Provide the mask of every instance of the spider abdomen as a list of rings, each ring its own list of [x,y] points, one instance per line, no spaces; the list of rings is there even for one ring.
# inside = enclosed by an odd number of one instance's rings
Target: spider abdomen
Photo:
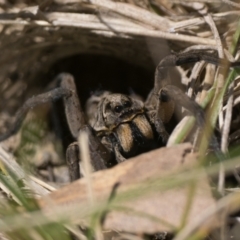
[[[122,123],[124,124],[120,124],[116,131],[116,136],[119,143],[123,151],[123,152],[127,153],[130,152],[133,146],[134,139],[133,138],[133,134],[129,123]]]
[[[133,119],[133,124],[136,125],[136,126],[140,132],[145,138],[149,139],[153,139],[153,133],[152,128],[148,120],[145,115],[141,114],[143,115],[138,115],[137,117]]]
[[[148,120],[144,114],[139,114],[141,115],[138,115],[130,122],[123,123],[118,126],[115,132],[115,136],[119,145],[120,145],[121,153],[122,153],[124,157],[130,157],[134,156],[138,154],[154,148],[153,144],[154,142],[154,134],[151,126]]]

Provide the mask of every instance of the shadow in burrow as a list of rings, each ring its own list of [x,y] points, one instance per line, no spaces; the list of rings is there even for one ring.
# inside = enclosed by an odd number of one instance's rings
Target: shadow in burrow
[[[129,94],[132,91],[145,99],[153,87],[154,81],[154,74],[155,68],[154,63],[149,63],[150,67],[148,66],[145,68],[124,61],[110,56],[99,55],[81,54],[62,59],[53,64],[46,75],[41,79],[54,79],[59,74],[63,72],[71,73],[74,76],[80,101],[83,109],[87,100],[95,90],[105,90],[117,93]],[[53,106],[51,113],[51,126],[56,134],[62,140],[64,151],[70,143],[74,141],[68,128],[62,101],[57,101]]]

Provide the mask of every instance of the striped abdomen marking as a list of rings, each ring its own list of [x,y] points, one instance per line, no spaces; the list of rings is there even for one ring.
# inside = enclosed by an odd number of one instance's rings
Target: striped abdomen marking
[[[139,142],[137,143],[138,139],[139,141],[139,136],[142,140],[147,139],[150,140],[154,138],[154,135],[150,124],[145,115],[138,115],[130,122],[124,123],[118,126],[116,130],[117,138],[121,147],[123,151],[123,152],[127,153],[131,152],[131,150],[139,144]]]
[[[117,137],[122,148],[125,153],[126,151],[126,153],[131,151],[133,144],[133,136],[131,128],[129,123],[124,123],[120,125],[119,125],[117,129]]]
[[[153,139],[154,135],[153,137],[153,132],[150,124],[145,115],[138,115],[137,117],[133,119],[134,124],[136,125],[139,130],[139,131],[145,138],[149,139]]]

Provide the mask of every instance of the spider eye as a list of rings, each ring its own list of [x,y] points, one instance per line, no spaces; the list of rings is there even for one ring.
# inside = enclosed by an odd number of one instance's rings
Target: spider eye
[[[123,106],[127,108],[131,106],[131,102],[130,101],[126,101],[122,104],[125,105]]]
[[[116,113],[120,113],[123,109],[123,107],[119,105],[115,107],[114,110]]]

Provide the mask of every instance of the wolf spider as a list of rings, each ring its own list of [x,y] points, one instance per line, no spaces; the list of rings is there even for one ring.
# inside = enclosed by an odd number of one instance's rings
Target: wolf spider
[[[164,145],[168,139],[168,135],[164,125],[169,121],[173,114],[176,103],[190,111],[196,118],[198,124],[204,125],[204,111],[199,105],[188,97],[178,88],[170,83],[169,75],[169,68],[188,63],[194,63],[202,60],[217,65],[222,63],[215,54],[195,50],[183,53],[170,55],[161,60],[156,69],[154,87],[145,102],[140,100],[135,97],[120,94],[105,92],[99,95],[97,101],[93,102],[91,106],[96,110],[95,117],[88,123],[78,98],[73,76],[67,73],[60,74],[57,78],[60,86],[48,92],[33,97],[27,100],[16,114],[16,119],[12,127],[4,134],[0,136],[0,141],[17,132],[29,109],[38,105],[63,98],[66,117],[72,135],[76,140],[80,132],[86,132],[88,135],[92,167],[95,171],[104,169],[110,166],[112,162],[120,163],[128,158],[138,154]],[[66,154],[67,161],[70,172],[71,181],[80,178],[79,159],[79,151],[77,143],[72,143],[68,148]],[[231,63],[231,66],[238,65],[235,63]]]

